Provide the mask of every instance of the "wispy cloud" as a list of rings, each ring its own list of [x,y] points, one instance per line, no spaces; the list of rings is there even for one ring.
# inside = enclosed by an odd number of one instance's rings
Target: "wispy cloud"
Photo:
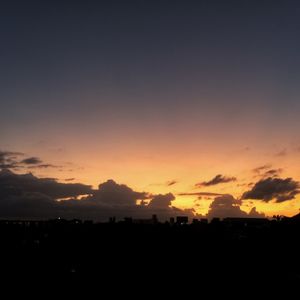
[[[41,164],[42,162],[42,160],[40,158],[36,157],[31,157],[24,159],[19,162],[27,165],[34,165]]]
[[[183,196],[205,196],[212,197],[224,195],[220,193],[206,192],[182,192],[184,193],[179,193],[176,195]]]
[[[179,182],[176,180],[170,180],[172,181],[168,181],[166,182],[166,186],[171,186],[176,184]]]
[[[280,151],[275,154],[275,156],[280,157],[288,156],[287,155],[288,153],[286,149],[284,149]]]
[[[237,180],[236,177],[229,177],[219,174],[212,179],[211,180],[198,183],[195,184],[196,187],[206,187],[215,185],[225,183],[232,182]]]

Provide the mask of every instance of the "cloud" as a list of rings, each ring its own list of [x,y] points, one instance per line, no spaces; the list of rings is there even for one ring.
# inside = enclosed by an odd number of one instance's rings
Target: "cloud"
[[[15,194],[11,193],[5,197],[1,196],[0,201],[0,218],[19,219],[33,219],[54,218],[59,216],[57,207],[59,204],[55,202],[52,198],[42,194],[34,192],[28,193],[25,192],[20,194],[16,193]]]
[[[249,217],[256,218],[262,218],[266,217],[264,213],[259,213],[256,209],[256,207],[253,207],[248,214]]]
[[[4,151],[0,150],[0,162],[2,162],[4,160],[14,159],[18,157],[19,156],[21,156],[25,154],[21,152],[8,151]]]
[[[271,169],[267,171],[262,175],[265,177],[277,177],[281,174],[283,170],[280,168],[276,169]]]
[[[273,166],[269,164],[265,164],[267,165],[264,165],[257,167],[252,170],[252,172],[260,174],[259,173],[262,171],[264,171],[269,169]]]
[[[21,160],[21,164],[22,163],[29,165],[34,165],[42,163],[42,162],[39,158],[35,157],[31,157]]]
[[[166,186],[171,186],[176,184],[177,183],[179,182],[175,180],[171,180],[171,181],[166,182]]]
[[[149,208],[167,208],[171,206],[171,203],[174,199],[175,201],[175,196],[171,193],[170,193],[163,195],[161,194],[155,195],[151,200],[148,205]]]
[[[14,169],[18,167],[18,162],[17,158],[20,156],[23,156],[24,154],[20,152],[6,151],[1,151],[0,149],[0,169],[5,169],[9,168]]]
[[[0,169],[7,169],[11,170],[24,169],[37,169],[39,168],[43,169],[48,168],[60,168],[63,166],[57,166],[52,164],[44,163],[43,162],[40,158],[32,156],[32,157],[25,158],[21,160],[19,158],[20,156],[24,156],[25,154],[20,152],[6,151],[0,151]]]
[[[188,215],[191,219],[194,215],[194,210],[182,210],[172,206],[172,201],[176,199],[173,194],[155,195],[145,192],[139,192],[135,191],[126,185],[117,183],[113,180],[109,180],[99,185],[97,190],[93,190],[91,186],[78,183],[60,183],[52,178],[39,178],[31,174],[16,174],[6,169],[0,172],[0,218],[17,218],[21,219],[34,218],[57,218],[55,217],[70,218],[93,219],[99,221],[106,221],[111,215],[121,219],[125,217],[142,218],[148,218],[155,213],[162,221],[179,215]],[[146,201],[141,205],[137,205],[137,200]],[[79,200],[76,196],[88,194]],[[69,200],[61,200],[61,198],[69,198]]]
[[[254,177],[258,177],[257,176],[264,178],[269,177],[278,177],[283,171],[283,169],[282,168],[278,168],[276,169],[272,168],[272,165],[268,164],[261,166],[256,168],[251,171],[258,175]]]
[[[168,186],[166,187],[171,186],[176,184],[179,182],[176,180],[169,180],[169,181],[162,183],[153,183],[149,185],[152,186]]]
[[[234,177],[227,177],[220,174],[218,174],[212,179],[210,181],[198,183],[194,186],[199,187],[206,187],[215,185],[223,183],[227,183],[229,182],[236,181],[236,178]]]
[[[0,173],[0,195],[3,195],[3,193],[11,192],[19,194],[32,193],[39,193],[55,199],[70,197],[75,197],[80,195],[92,193],[92,189],[91,186],[78,183],[58,183],[55,179],[49,178],[40,178],[36,177],[31,173],[18,175],[8,170],[2,170]]]
[[[93,195],[88,198],[89,201],[102,203],[108,205],[119,205],[117,206],[124,205],[136,205],[136,200],[144,200],[149,198],[148,193],[142,192],[138,192],[134,191],[126,185],[122,184],[118,184],[113,180],[110,179],[103,183],[98,186],[98,190],[94,191]]]
[[[252,199],[261,200],[265,202],[270,202],[268,201],[274,200],[279,203],[285,201],[294,199],[296,195],[300,192],[299,187],[299,183],[291,178],[281,179],[283,178],[277,178],[269,177],[265,179],[262,179],[255,184],[252,189],[244,193],[242,197],[244,199]]]
[[[35,169],[40,168],[40,169],[55,168],[62,168],[62,166],[55,165],[51,164],[37,164],[39,165],[34,165],[27,167],[30,169]]]
[[[275,156],[282,157],[287,155],[288,153],[286,149],[284,149],[275,154]]]
[[[136,191],[124,184],[120,184],[111,179],[99,184],[97,191],[90,186],[79,183],[61,183],[52,178],[38,178],[30,173],[24,174],[16,174],[11,171],[5,169],[0,172],[0,218],[17,218],[21,219],[32,218],[38,219],[62,217],[70,219],[70,218],[93,219],[97,221],[106,221],[109,217],[114,216],[119,220],[125,217],[142,218],[148,218],[155,213],[160,220],[164,220],[181,215],[186,215],[191,219],[198,216],[194,209],[179,209],[172,204],[176,197],[172,193],[154,195],[147,192]],[[192,195],[210,197],[217,196],[211,204],[207,217],[259,217],[262,216],[254,207],[249,214],[241,210],[242,200],[235,199],[230,195],[221,195],[217,193],[212,193],[200,192],[198,193],[183,193],[183,195]],[[82,199],[78,199],[79,195],[83,195]],[[62,200],[62,198],[68,198],[68,200]]]
[[[66,178],[63,180],[68,181],[74,181],[76,179],[74,178]]]
[[[206,192],[190,192],[192,193],[187,192],[185,193],[180,193],[177,195],[182,196],[199,196],[199,197],[203,196],[212,197],[224,195],[220,193]]]
[[[257,212],[255,207],[254,206],[250,212],[251,213],[244,212],[246,211],[241,210],[241,207],[242,201],[234,198],[232,195],[227,194],[215,198],[213,202],[211,203],[207,216],[209,219],[216,217],[220,218],[231,217],[265,217],[265,215]]]

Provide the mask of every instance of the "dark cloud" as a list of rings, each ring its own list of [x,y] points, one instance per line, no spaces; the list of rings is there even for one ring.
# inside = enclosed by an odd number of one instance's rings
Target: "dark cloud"
[[[98,190],[93,190],[90,186],[78,183],[60,183],[52,178],[39,178],[30,174],[26,174],[18,175],[6,169],[0,172],[0,218],[19,218],[23,219],[30,218],[53,218],[57,217],[91,219],[103,221],[107,220],[111,215],[121,219],[125,217],[142,218],[148,218],[155,213],[162,220],[168,219],[172,216],[187,215],[191,218],[195,215],[193,210],[182,210],[172,206],[172,201],[176,199],[173,194],[158,195],[154,195],[144,192],[138,192],[123,184],[119,184],[112,180],[109,180],[99,185]],[[76,197],[87,193],[88,195],[79,200]],[[143,205],[137,205],[137,200],[144,201]],[[59,200],[62,198],[69,198],[69,200]]]
[[[36,177],[30,173],[26,174],[19,175],[12,172],[8,170],[2,170],[0,173],[0,195],[2,195],[8,191],[18,194],[33,193],[39,193],[55,199],[70,197],[75,197],[84,194],[88,194],[93,192],[91,186],[78,183],[67,183],[58,183],[55,179],[49,178],[40,178]]]
[[[1,151],[0,149],[0,169],[14,169],[18,168],[18,162],[17,158],[20,156],[23,156],[24,154],[20,152],[6,151]]]
[[[39,158],[35,157],[31,157],[21,160],[21,163],[27,164],[28,165],[32,165],[41,164],[42,162]]]
[[[51,164],[40,164],[36,165],[30,166],[27,168],[32,169],[36,169],[40,168],[40,169],[55,168],[62,168],[62,166],[55,165]]]
[[[267,179],[262,179],[255,184],[252,189],[244,193],[242,199],[254,199],[263,201],[268,202],[272,200],[276,200],[276,202],[282,202],[294,199],[296,195],[300,192],[299,187],[299,183],[291,178],[281,179],[283,178],[278,178],[268,177]]]
[[[171,206],[171,203],[174,199],[175,201],[175,196],[171,193],[167,193],[169,194],[161,195],[163,194],[156,195],[152,198],[148,205],[149,208],[167,208]]]
[[[226,194],[228,195],[223,195],[215,198],[213,202],[211,203],[207,216],[208,218],[212,218],[216,217],[220,218],[231,217],[265,217],[265,215],[257,212],[255,207],[253,207],[251,211],[248,213],[242,210],[241,211],[241,207],[242,201],[234,198],[232,195]]]
[[[166,183],[167,186],[171,186],[176,184],[179,182],[175,180],[172,180],[167,182]]]
[[[0,151],[0,169],[8,169],[12,170],[25,169],[35,169],[42,168],[40,169],[51,168],[60,168],[63,166],[57,166],[52,164],[44,163],[43,162],[40,158],[36,157],[30,157],[20,160],[20,156],[24,156],[24,153],[19,152],[5,151]]]
[[[4,161],[2,160],[11,159],[15,159],[20,156],[22,156],[25,154],[21,152],[5,151],[0,150],[0,162]]]
[[[111,216],[121,219],[127,216],[135,218],[148,218],[155,213],[162,220],[181,215],[187,215],[191,219],[197,215],[194,209],[179,209],[172,204],[176,197],[172,193],[155,195],[145,192],[138,192],[124,184],[118,184],[113,180],[109,180],[99,185],[97,190],[93,190],[90,186],[78,183],[59,183],[53,178],[38,178],[30,173],[26,174],[16,174],[6,169],[0,172],[0,218],[51,218],[55,217],[72,218],[91,219],[105,221]],[[211,204],[207,217],[223,217],[262,216],[253,208],[249,214],[241,210],[241,200],[237,200],[229,195],[222,195],[215,193],[210,193],[202,192],[200,193],[183,193],[180,195],[192,195],[208,197],[218,196]],[[76,198],[81,195],[84,196],[80,199]],[[69,200],[60,200],[63,198]]]
[[[234,177],[230,177],[224,176],[220,174],[218,174],[212,179],[210,181],[198,183],[194,186],[199,187],[206,187],[215,185],[223,183],[227,183],[229,182],[236,181],[236,178]]]
[[[171,217],[184,214],[189,216],[191,219],[194,215],[194,212],[187,210],[182,210],[172,206],[172,201],[176,199],[172,193],[155,195],[144,192],[137,192],[123,184],[119,184],[112,180],[109,180],[101,184],[100,183],[98,190],[93,193],[93,195],[89,196],[82,200],[78,200],[74,201],[82,208],[87,209],[92,206],[94,213],[98,212],[97,216],[106,219],[110,216],[114,216],[118,218],[122,218],[125,216],[129,216],[135,218],[148,218],[155,213],[160,219],[165,220]],[[137,200],[142,200],[140,205],[137,205]],[[70,201],[64,201],[66,205]],[[73,209],[76,207],[73,204]]]
[[[76,179],[74,178],[66,178],[63,180],[68,181],[74,181]]]
[[[38,219],[58,217],[59,216],[57,206],[60,204],[56,202],[52,198],[40,193],[34,192],[29,193],[25,192],[13,193],[11,190],[8,194],[3,197],[3,194],[0,199],[0,218],[27,219]]]
[[[256,218],[262,218],[266,217],[264,213],[261,213],[256,210],[256,207],[252,207],[252,208],[248,214],[249,217]]]
[[[109,205],[119,205],[117,206],[124,205],[136,205],[136,200],[144,200],[149,198],[148,193],[142,192],[138,192],[134,191],[126,185],[122,184],[118,184],[113,180],[111,179],[99,185],[98,188],[89,199],[89,201],[98,202]]]

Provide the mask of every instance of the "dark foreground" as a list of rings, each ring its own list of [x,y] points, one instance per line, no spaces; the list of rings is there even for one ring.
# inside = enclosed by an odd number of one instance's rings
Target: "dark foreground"
[[[144,295],[157,291],[167,291],[188,293],[192,291],[201,293],[205,290],[210,292],[212,297],[215,292],[233,293],[238,288],[242,288],[244,295],[262,290],[269,292],[291,290],[300,286],[300,222],[289,219],[249,224],[239,221],[186,224],[135,224],[128,222],[95,224],[88,222],[58,220],[43,222],[0,222],[1,251],[2,255],[1,269],[2,283],[26,284],[31,287],[44,285],[51,289],[59,287],[69,287],[73,290],[80,286],[89,285],[103,291],[108,289],[112,297],[115,293],[135,291],[141,287]]]

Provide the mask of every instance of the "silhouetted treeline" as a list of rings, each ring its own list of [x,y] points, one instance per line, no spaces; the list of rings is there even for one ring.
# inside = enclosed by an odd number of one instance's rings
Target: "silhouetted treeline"
[[[142,285],[147,283],[148,288],[165,288],[168,280],[175,285],[203,288],[208,284],[221,284],[228,287],[232,285],[245,286],[252,285],[270,288],[297,285],[300,280],[299,263],[300,243],[300,222],[296,219],[280,219],[269,221],[265,219],[228,219],[222,221],[215,219],[209,223],[204,220],[186,224],[184,218],[160,224],[157,220],[149,224],[127,219],[119,223],[112,219],[106,223],[98,223],[76,220],[68,221],[59,219],[46,221],[0,221],[0,229],[2,260],[1,272],[8,281],[28,281],[36,283],[47,282],[55,285],[96,283],[104,289],[109,283],[131,287],[124,282],[129,279],[132,285]]]

